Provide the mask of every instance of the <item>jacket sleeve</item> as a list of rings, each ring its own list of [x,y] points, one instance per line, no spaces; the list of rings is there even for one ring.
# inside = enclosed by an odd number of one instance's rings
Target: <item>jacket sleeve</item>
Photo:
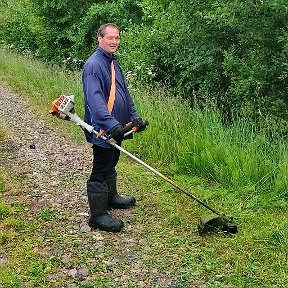
[[[113,127],[120,123],[113,117],[112,117],[108,110],[107,105],[107,101],[105,97],[103,89],[104,85],[103,82],[97,74],[93,73],[90,73],[83,76],[83,84],[84,92],[87,108],[89,109],[91,118],[91,122],[95,129],[102,129],[106,132],[109,132]]]

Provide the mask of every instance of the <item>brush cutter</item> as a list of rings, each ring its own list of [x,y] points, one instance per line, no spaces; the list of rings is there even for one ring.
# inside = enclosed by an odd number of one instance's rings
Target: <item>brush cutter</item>
[[[233,223],[231,218],[228,217],[211,207],[201,200],[196,197],[192,193],[188,192],[173,181],[162,174],[158,171],[130,153],[117,144],[115,140],[105,134],[99,134],[99,132],[95,131],[93,126],[90,125],[85,122],[75,113],[74,106],[74,95],[67,96],[62,95],[52,102],[51,109],[49,113],[62,119],[69,120],[73,121],[83,129],[100,137],[105,141],[149,170],[173,186],[177,189],[203,206],[218,216],[205,222],[201,222],[198,226],[198,230],[200,235],[204,235],[213,232],[222,232],[234,234],[237,233],[237,226]],[[130,125],[129,127],[130,130],[125,133],[124,137],[136,131]]]

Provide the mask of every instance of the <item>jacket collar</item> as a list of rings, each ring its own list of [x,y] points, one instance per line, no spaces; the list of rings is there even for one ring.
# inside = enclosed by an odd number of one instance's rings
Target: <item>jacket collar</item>
[[[95,50],[98,51],[106,58],[106,59],[111,61],[116,59],[115,55],[113,54],[108,53],[103,50],[103,49],[99,47]]]

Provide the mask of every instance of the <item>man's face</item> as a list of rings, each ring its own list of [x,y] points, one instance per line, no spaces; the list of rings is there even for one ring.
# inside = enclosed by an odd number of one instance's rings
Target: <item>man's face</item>
[[[98,35],[98,39],[99,47],[101,48],[106,52],[111,54],[115,53],[118,47],[120,42],[120,38],[118,29],[112,26],[107,26],[105,30],[104,35],[103,37],[99,36]]]

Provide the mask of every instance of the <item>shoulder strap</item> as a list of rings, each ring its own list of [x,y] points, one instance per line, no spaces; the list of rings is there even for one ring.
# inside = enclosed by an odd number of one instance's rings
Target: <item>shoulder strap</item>
[[[111,62],[111,86],[110,93],[107,106],[108,106],[108,110],[110,113],[112,112],[115,100],[116,89],[115,84],[115,67],[113,59]]]
[[[109,97],[107,105],[108,109],[108,110],[110,113],[112,112],[115,100],[116,89],[115,82],[115,66],[113,60],[111,62],[111,85]],[[97,138],[98,138],[104,135],[105,133],[106,132],[102,129],[100,129],[100,131],[96,134]]]

